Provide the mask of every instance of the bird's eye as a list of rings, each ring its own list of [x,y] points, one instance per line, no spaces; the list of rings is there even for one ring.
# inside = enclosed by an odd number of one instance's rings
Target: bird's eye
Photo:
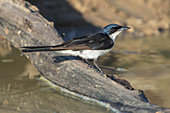
[[[115,32],[119,29],[123,27],[121,26],[117,26],[119,27],[112,27],[110,30],[109,34],[111,34]]]
[[[117,31],[117,29],[116,28],[112,28],[111,27],[110,32],[114,33],[113,32]]]

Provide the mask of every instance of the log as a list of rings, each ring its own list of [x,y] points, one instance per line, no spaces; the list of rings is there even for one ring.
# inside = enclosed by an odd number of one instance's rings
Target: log
[[[36,53],[27,53],[25,54],[35,66],[42,76],[43,76],[48,80],[56,85],[89,98],[95,99],[101,102],[107,103],[113,108],[117,111],[124,112],[155,112],[159,111],[162,112],[169,111],[169,109],[160,107],[161,106],[151,104],[147,99],[142,91],[138,90],[133,90],[133,88],[127,88],[122,85],[123,83],[125,86],[127,81],[120,81],[116,77],[112,76],[110,78],[101,76],[95,69],[89,68],[87,64],[77,57],[70,56],[65,54],[60,54],[56,52],[40,52]],[[26,1],[16,0],[0,0],[0,35],[4,37],[11,42],[15,46],[19,48],[23,46],[42,45],[52,45],[61,44],[63,41],[53,26],[52,22],[50,22],[41,16],[37,8]],[[118,80],[119,83],[115,82]]]

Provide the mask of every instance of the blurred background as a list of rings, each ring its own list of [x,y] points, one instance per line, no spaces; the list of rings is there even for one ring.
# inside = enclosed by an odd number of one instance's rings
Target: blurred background
[[[130,27],[132,28],[124,32],[119,35],[116,41],[116,45],[112,51],[104,56],[99,58],[99,62],[100,66],[109,68],[110,69],[103,68],[105,72],[111,75],[115,74],[129,81],[134,88],[143,90],[146,95],[153,104],[157,104],[164,107],[170,107],[170,33],[169,35],[170,27],[170,0],[128,0],[35,0],[28,0],[29,2],[37,7],[42,15],[49,21],[54,22],[54,26],[65,41],[72,38],[81,36],[100,31],[105,25],[114,23]],[[81,112],[108,112],[106,109],[78,102],[73,99],[69,99],[61,95],[56,95],[52,92],[54,91],[44,90],[45,86],[38,82],[34,77],[39,74],[29,60],[23,56],[21,56],[21,52],[15,48],[7,41],[2,37],[0,37],[0,86],[1,94],[0,103],[3,107],[0,111],[9,108],[16,109],[16,112],[22,111],[24,107],[30,105],[31,109],[24,109],[32,112],[38,109],[38,113],[40,109],[44,112],[49,112],[52,108],[55,111],[69,111],[74,113],[77,109],[74,109],[75,106],[79,106]],[[55,102],[50,99],[44,98],[46,96],[53,98],[58,98],[60,103]],[[48,102],[56,105],[59,107],[51,106],[46,106]],[[66,105],[65,102],[69,100],[72,105]],[[23,100],[19,98],[23,96]],[[18,105],[18,103],[22,103],[22,105]],[[115,68],[120,69],[115,71]],[[32,106],[35,105],[36,109]],[[67,106],[64,109],[63,106]],[[91,111],[87,111],[88,108]]]

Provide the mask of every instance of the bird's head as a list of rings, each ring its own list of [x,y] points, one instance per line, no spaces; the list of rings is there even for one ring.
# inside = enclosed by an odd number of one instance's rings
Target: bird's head
[[[107,34],[107,36],[108,34],[110,38],[114,41],[117,35],[121,32],[127,29],[130,29],[130,27],[123,27],[119,25],[115,24],[110,24],[106,26],[103,28],[103,33]]]

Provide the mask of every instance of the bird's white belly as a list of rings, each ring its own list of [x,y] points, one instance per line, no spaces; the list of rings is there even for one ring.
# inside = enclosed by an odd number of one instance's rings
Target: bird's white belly
[[[110,49],[106,49],[108,50],[84,50],[78,51],[68,50],[60,51],[60,53],[64,53],[69,54],[75,56],[79,56],[86,59],[94,59],[98,58],[98,57],[103,55],[108,52],[112,50]]]

